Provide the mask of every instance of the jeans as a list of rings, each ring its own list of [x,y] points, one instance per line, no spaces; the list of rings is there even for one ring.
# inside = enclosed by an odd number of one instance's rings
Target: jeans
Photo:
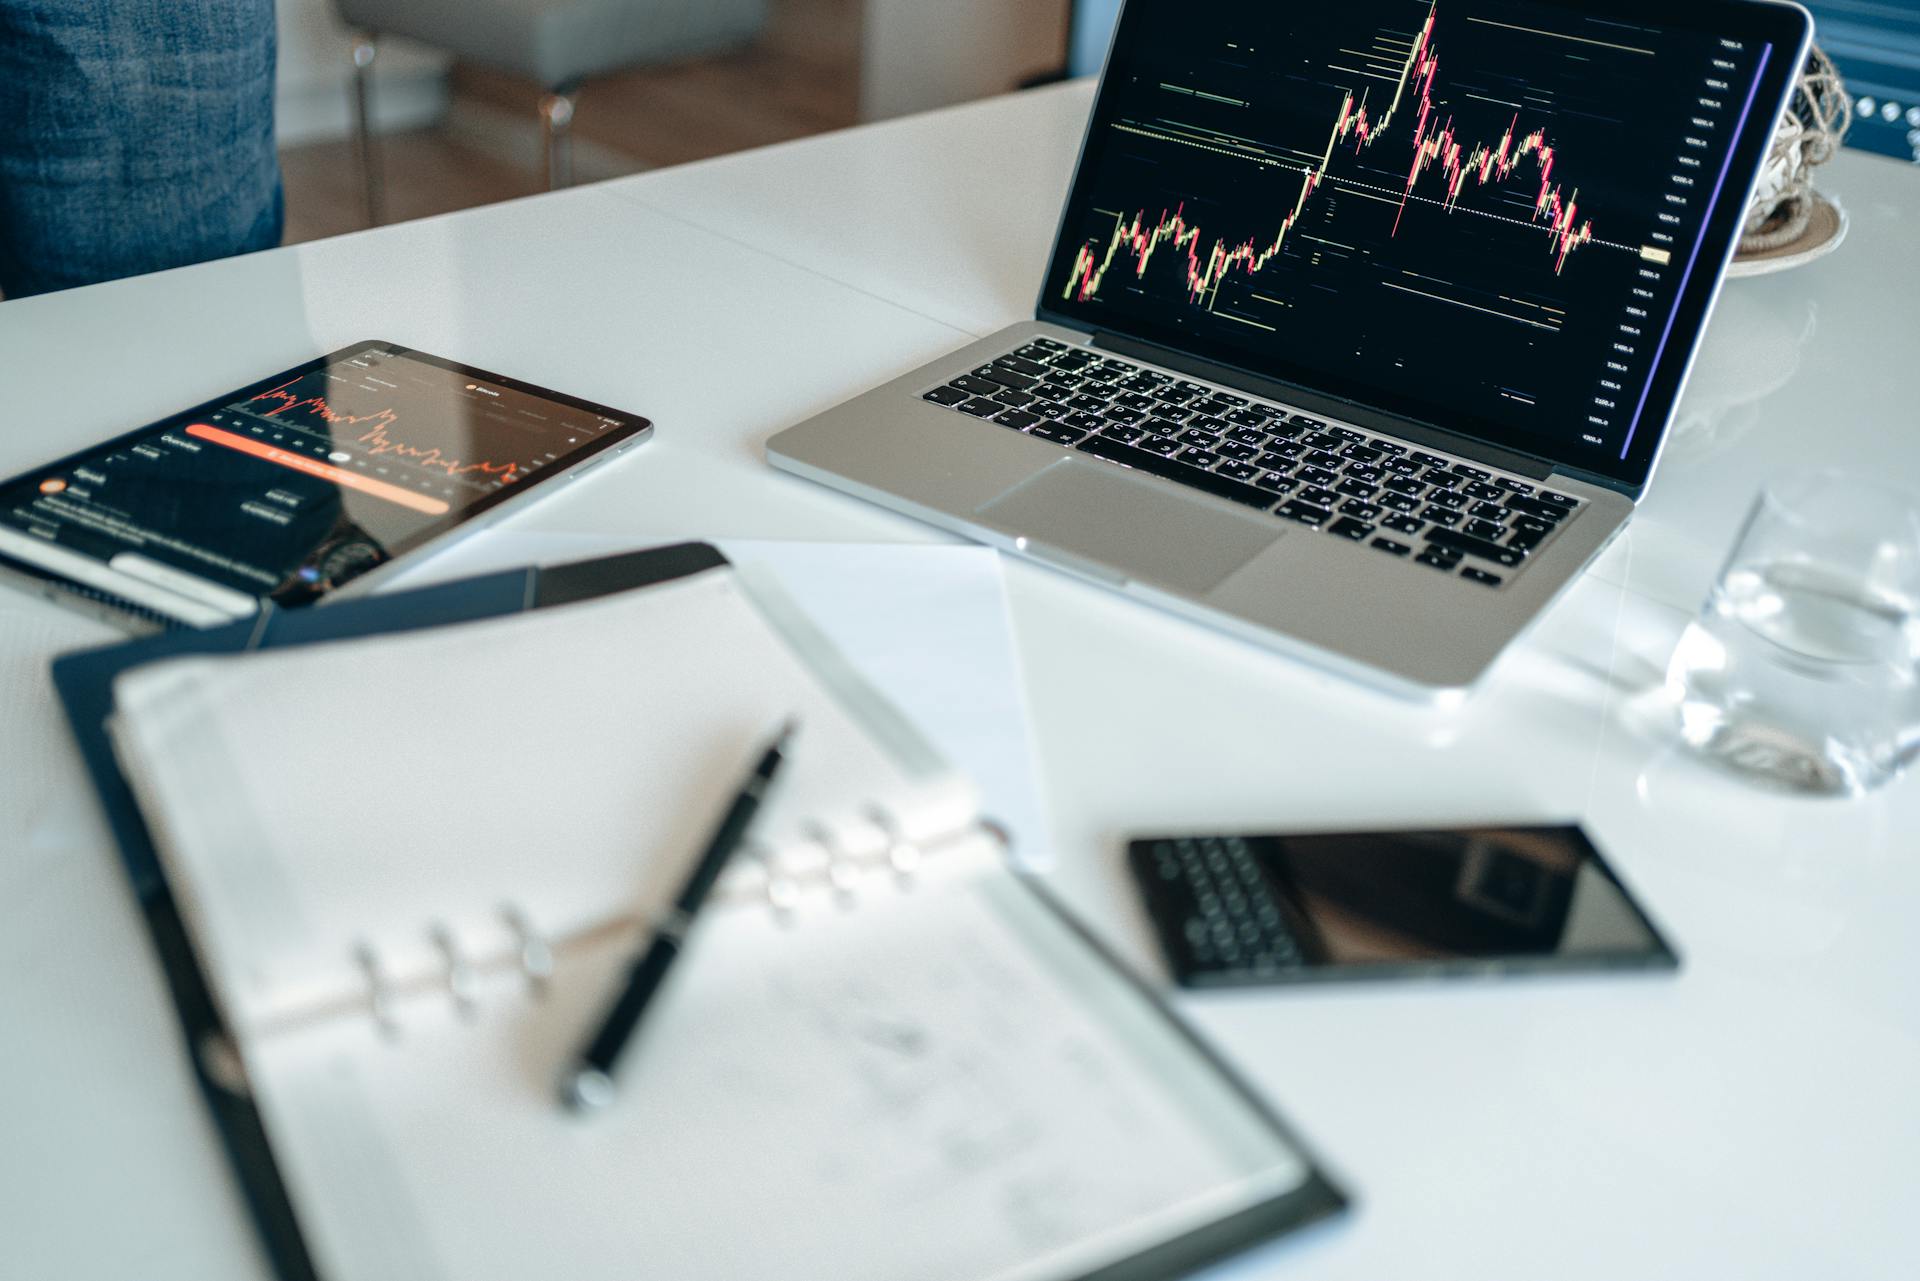
[[[283,229],[283,198],[273,130],[273,90],[276,46],[273,0],[0,0],[0,291],[10,299],[277,246]]]

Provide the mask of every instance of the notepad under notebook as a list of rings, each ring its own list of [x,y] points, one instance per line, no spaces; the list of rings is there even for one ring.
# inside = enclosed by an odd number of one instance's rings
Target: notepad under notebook
[[[815,1277],[856,1280],[1169,1276],[1337,1209],[1342,1201],[1269,1111],[1032,884],[1009,869],[976,813],[974,793],[771,592],[722,567],[640,591],[449,628],[231,657],[172,659],[119,677],[114,743],[237,1051],[318,1273],[336,1281],[375,1279]],[[621,1063],[617,1104],[587,1119],[560,1111],[554,1083],[768,732],[789,716],[801,729],[755,832]]]

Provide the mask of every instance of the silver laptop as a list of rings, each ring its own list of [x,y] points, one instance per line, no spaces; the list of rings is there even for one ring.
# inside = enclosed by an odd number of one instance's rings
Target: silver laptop
[[[1807,51],[1811,21],[1800,7],[1756,1],[1351,0],[1340,5],[1131,0],[1117,27],[1034,316],[772,437],[773,465],[1402,693],[1431,697],[1466,690],[1621,528],[1649,481],[1778,117]]]

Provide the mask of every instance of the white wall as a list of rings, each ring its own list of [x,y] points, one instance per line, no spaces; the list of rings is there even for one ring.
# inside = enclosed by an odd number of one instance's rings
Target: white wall
[[[339,23],[330,0],[277,0],[279,57],[276,96],[277,131],[281,146],[348,136],[351,124],[349,88],[352,73],[348,31]],[[448,105],[447,72],[451,59],[443,53],[403,42],[383,41],[376,65],[374,115],[377,127],[386,130],[420,127],[440,118]]]

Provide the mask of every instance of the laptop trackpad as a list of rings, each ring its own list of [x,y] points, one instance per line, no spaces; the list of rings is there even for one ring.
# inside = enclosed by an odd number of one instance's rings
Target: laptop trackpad
[[[975,514],[997,528],[1064,551],[1137,579],[1196,594],[1206,592],[1286,532],[1269,517],[1239,513],[1212,500],[1183,497],[1178,491],[1101,462],[1064,457],[982,507]]]

